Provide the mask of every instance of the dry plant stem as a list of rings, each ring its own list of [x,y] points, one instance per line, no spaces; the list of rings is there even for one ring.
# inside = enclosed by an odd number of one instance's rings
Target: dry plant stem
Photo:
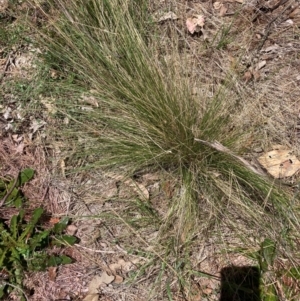
[[[241,157],[238,156],[234,154],[227,148],[220,143],[216,141],[212,142],[208,142],[200,139],[195,138],[194,140],[198,142],[200,142],[215,149],[219,151],[230,155],[241,162],[246,167],[256,174],[262,176],[266,176],[265,174],[258,170],[254,168],[251,164]]]
[[[11,188],[10,189],[0,202],[0,207],[4,206],[3,205],[6,201],[9,196],[12,192],[16,186],[19,178],[20,173],[19,172]]]
[[[265,33],[263,38],[258,48],[257,49],[256,53],[259,53],[263,47],[265,43],[268,38],[271,31],[271,26],[279,17],[283,15],[283,13],[291,7],[291,4],[289,4],[276,16],[268,23],[266,29],[266,33]],[[272,8],[271,7],[271,11],[275,10],[277,8],[281,5],[285,4],[288,0],[282,0],[284,1],[279,1],[279,3]]]
[[[113,251],[109,251],[97,250],[82,246],[78,244],[75,244],[75,246],[95,253],[101,253],[110,254],[114,254],[117,252]]]
[[[0,76],[0,82],[2,81],[7,71],[9,66],[11,63],[11,56],[13,52],[10,52],[7,57],[6,63],[3,70],[2,74]]]

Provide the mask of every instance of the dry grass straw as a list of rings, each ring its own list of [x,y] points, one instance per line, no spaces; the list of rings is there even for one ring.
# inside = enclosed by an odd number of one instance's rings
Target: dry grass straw
[[[167,170],[179,179],[181,184],[169,205],[169,211],[162,220],[158,242],[153,256],[162,262],[161,273],[178,277],[178,288],[186,296],[185,286],[193,276],[195,266],[191,267],[188,254],[194,242],[220,223],[228,227],[241,243],[245,243],[250,228],[260,234],[255,237],[259,242],[265,237],[275,240],[279,245],[286,246],[287,241],[294,241],[287,233],[298,236],[299,222],[297,214],[289,204],[291,196],[266,178],[256,174],[232,155],[218,150],[204,143],[197,142],[195,138],[212,143],[216,141],[238,154],[243,152],[244,126],[241,121],[241,108],[235,98],[230,94],[235,84],[230,76],[216,92],[212,98],[195,97],[191,91],[194,84],[187,75],[182,65],[178,64],[178,59],[185,60],[184,50],[180,55],[172,48],[160,51],[154,33],[148,30],[152,25],[147,12],[147,1],[136,1],[134,7],[131,1],[110,0],[70,1],[53,1],[52,11],[63,12],[53,20],[49,17],[51,25],[42,37],[47,50],[56,68],[64,68],[74,75],[78,91],[89,91],[95,106],[85,106],[73,89],[74,85],[61,87],[63,96],[55,103],[62,114],[70,119],[70,124],[63,128],[62,136],[75,145],[74,156],[83,159],[89,168],[103,168],[130,175],[142,170]],[[283,257],[293,260],[288,248],[281,248]],[[177,43],[176,36],[172,35],[171,42]]]

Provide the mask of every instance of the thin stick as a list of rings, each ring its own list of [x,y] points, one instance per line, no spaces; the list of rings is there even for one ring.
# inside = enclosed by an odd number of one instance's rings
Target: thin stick
[[[89,251],[91,251],[95,253],[103,253],[110,254],[114,254],[117,252],[113,251],[109,251],[97,250],[82,246],[78,244],[75,244],[76,247],[79,247]]]
[[[7,57],[6,63],[3,70],[2,74],[0,76],[0,82],[2,81],[6,73],[11,62],[11,56],[13,52],[10,52]]]
[[[255,168],[248,162],[244,159],[243,158],[236,155],[230,150],[226,147],[224,146],[220,143],[216,141],[210,142],[195,138],[194,140],[198,142],[200,142],[215,149],[216,150],[227,154],[233,157],[239,161],[246,167],[256,174],[261,176],[265,176],[265,174],[261,171],[260,171]]]

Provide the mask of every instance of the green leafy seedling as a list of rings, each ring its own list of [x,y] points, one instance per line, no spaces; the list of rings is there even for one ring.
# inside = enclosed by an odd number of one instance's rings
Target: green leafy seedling
[[[22,171],[21,172],[19,176],[19,184],[20,186],[23,185],[32,179],[34,175],[34,170],[29,168],[27,168]]]
[[[257,257],[259,262],[259,267],[261,272],[261,276],[262,276],[269,271],[274,264],[275,259],[276,255],[276,243],[272,240],[268,238],[267,238],[261,243],[261,247],[260,249],[257,253]],[[262,299],[262,301],[275,301],[279,300],[277,295],[276,290],[273,284],[268,285],[264,285],[262,281],[261,285]]]
[[[67,217],[63,217],[60,222],[59,222],[54,225],[53,232],[56,234],[62,234],[63,232],[66,228],[69,222],[69,218]]]
[[[29,271],[41,271],[51,266],[55,266],[72,263],[73,259],[65,255],[48,255],[47,250],[55,245],[63,246],[68,245],[74,245],[77,241],[76,237],[62,234],[70,219],[64,218],[51,229],[43,229],[40,224],[41,217],[43,216],[44,210],[41,208],[36,208],[28,222],[24,221],[25,214],[24,210],[20,209],[19,214],[12,217],[9,225],[0,219],[0,269],[6,271],[9,279],[0,288],[0,297],[8,294],[11,287],[6,283],[14,284],[12,285],[22,288],[22,284],[24,276],[24,272]],[[26,180],[30,179],[30,176],[25,179]]]
[[[29,168],[26,168],[20,172],[16,178],[11,180],[7,179],[0,179],[0,203],[1,205],[8,204],[12,204],[16,207],[19,208],[23,205],[24,198],[19,188],[32,179],[34,175],[34,170]]]
[[[264,272],[268,271],[269,267],[273,265],[275,259],[276,253],[276,243],[272,240],[267,238],[262,242],[261,247],[259,254],[260,268],[261,271]]]

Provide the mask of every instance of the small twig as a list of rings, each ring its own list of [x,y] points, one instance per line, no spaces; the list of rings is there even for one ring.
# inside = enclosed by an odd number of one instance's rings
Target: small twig
[[[261,176],[265,176],[265,174],[253,167],[251,164],[241,157],[236,155],[230,150],[226,147],[224,146],[220,143],[216,141],[210,142],[195,138],[194,140],[198,142],[200,142],[216,150],[227,154],[233,157],[239,161],[246,167],[256,174]]]
[[[1,82],[5,75],[7,71],[11,61],[11,56],[12,52],[8,54],[5,66],[4,67],[2,74],[0,76],[0,82]]]
[[[110,254],[114,254],[117,252],[113,251],[109,251],[97,250],[82,246],[78,244],[75,244],[76,247],[79,247],[89,251],[91,251],[95,253],[101,253]]]
[[[10,195],[12,193],[18,182],[20,173],[19,172],[12,186],[6,194],[2,199],[0,202],[0,207],[2,207],[2,206],[6,201]]]
[[[271,26],[279,17],[283,15],[283,13],[291,7],[291,4],[289,4],[276,16],[268,23],[266,27],[266,31],[261,42],[256,51],[258,54],[263,47],[270,34],[271,30]],[[288,0],[280,0],[279,3],[272,8],[271,7],[271,11],[272,11],[277,8],[281,5],[285,4]]]

